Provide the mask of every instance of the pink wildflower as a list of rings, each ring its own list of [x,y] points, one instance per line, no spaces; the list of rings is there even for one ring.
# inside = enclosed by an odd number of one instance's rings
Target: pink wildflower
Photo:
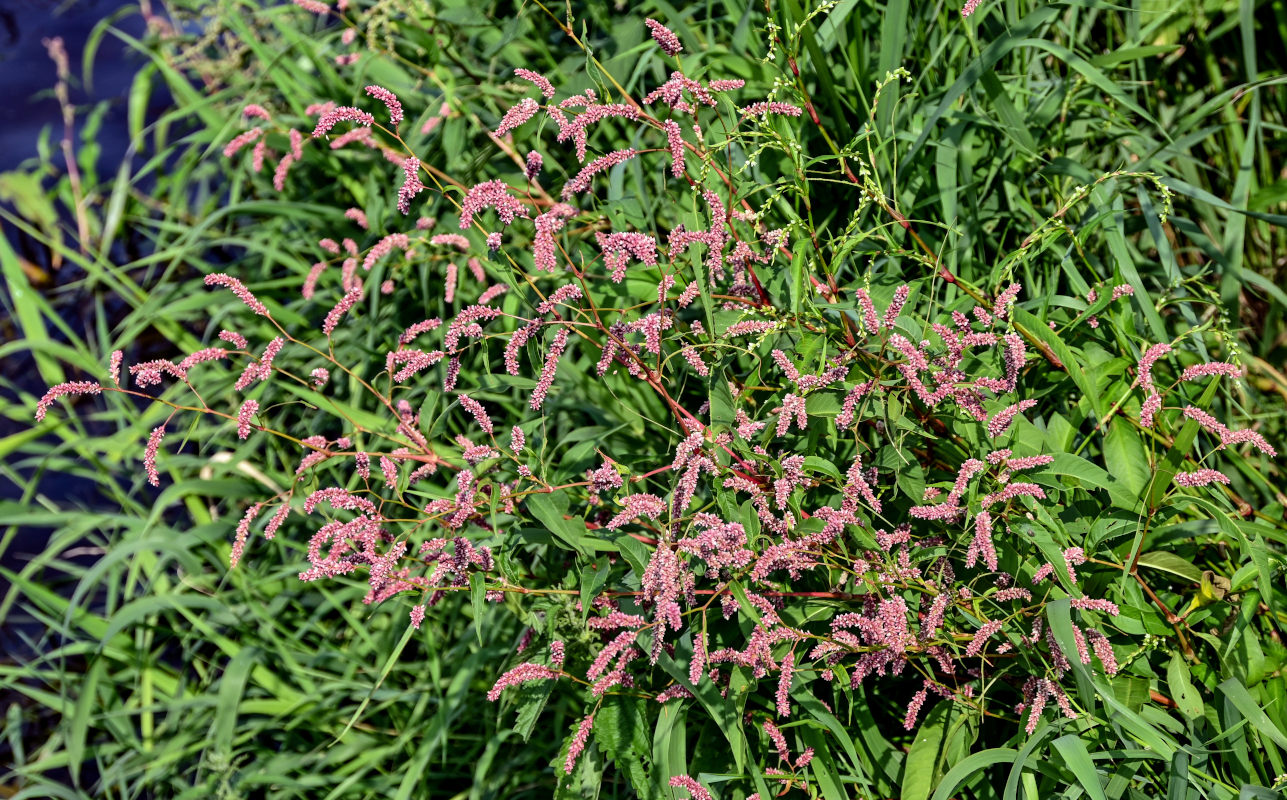
[[[646,19],[645,24],[654,40],[665,54],[673,57],[682,51],[682,45],[675,34],[670,30],[660,23],[652,19]]]
[[[109,360],[109,377],[114,385],[119,386],[119,380],[120,368],[123,358],[123,351],[116,350],[111,353]]]
[[[274,173],[273,184],[275,190],[279,192],[284,191],[285,181],[291,166],[295,160],[294,156],[288,153],[282,157],[277,166]]]
[[[1120,612],[1119,607],[1114,603],[1108,600],[1083,597],[1078,598],[1073,598],[1069,601],[1071,607],[1083,610],[1091,610],[1103,612],[1113,616],[1118,616]]]
[[[360,227],[365,230],[369,229],[369,224],[365,212],[355,207],[352,207],[345,210],[344,216],[354,222]]]
[[[1155,393],[1151,371],[1154,364],[1160,357],[1172,351],[1171,345],[1164,343],[1159,343],[1148,348],[1141,357],[1138,369],[1137,383],[1145,388],[1148,393]]]
[[[632,148],[628,148],[611,152],[589,163],[572,179],[565,185],[562,194],[563,199],[567,200],[575,194],[587,191],[590,187],[591,179],[597,174],[620,164],[638,155],[638,151]]]
[[[327,134],[337,124],[344,121],[350,121],[366,127],[374,125],[374,117],[370,114],[354,107],[344,106],[338,106],[323,114],[319,119],[312,134],[315,139]]]
[[[370,270],[372,266],[396,247],[405,251],[409,248],[410,242],[409,237],[403,233],[394,233],[383,237],[374,245],[364,258],[362,266],[364,270]]]
[[[411,202],[425,188],[419,177],[420,161],[412,155],[403,160],[404,181],[399,190],[397,207],[404,215],[409,214]]]
[[[558,267],[557,246],[554,235],[564,228],[565,221],[576,213],[575,209],[564,203],[557,203],[534,220],[535,234],[532,248],[534,261],[537,270],[554,272]]]
[[[783,102],[773,102],[758,102],[740,109],[741,116],[765,116],[771,114],[798,117],[802,114],[802,108]]]
[[[483,406],[475,400],[467,395],[461,394],[459,397],[460,404],[473,416],[478,423],[480,428],[486,433],[490,435],[494,432],[493,424],[489,416]]]
[[[670,778],[669,785],[675,788],[682,788],[686,790],[690,793],[692,800],[713,800],[712,795],[694,779],[686,775],[677,775]]]
[[[989,639],[1001,629],[1002,625],[1002,621],[992,621],[984,624],[977,632],[965,650],[965,657],[971,657],[978,656],[982,651],[984,646]]]
[[[594,715],[590,714],[581,720],[577,730],[573,737],[564,766],[565,774],[571,774],[576,762],[585,747],[593,725]]]
[[[247,399],[242,405],[238,414],[238,439],[245,439],[249,436],[252,425],[252,419],[258,413],[259,407],[259,403],[253,399]]]
[[[537,102],[529,98],[525,98],[510,108],[503,117],[499,126],[493,135],[500,138],[527,122],[539,111],[540,107]]]
[[[790,716],[789,692],[794,671],[795,656],[794,651],[790,651],[783,659],[780,670],[780,674],[775,697],[775,709],[778,717]]]
[[[503,690],[509,687],[530,681],[555,679],[559,677],[559,672],[543,665],[527,662],[517,666],[502,675],[487,694],[488,700],[494,702],[498,700]]]
[[[556,334],[548,352],[539,378],[529,403],[530,408],[535,411],[539,411],[553,382],[557,368],[559,360],[568,342],[569,332],[567,328],[560,328]]]
[[[348,312],[362,297],[363,291],[359,288],[354,288],[346,293],[327,315],[322,328],[324,333],[329,337],[337,326],[342,316]]]
[[[1146,428],[1151,428],[1156,414],[1162,407],[1163,400],[1160,394],[1153,393],[1148,395],[1141,407],[1140,418],[1141,425]]]
[[[543,165],[543,159],[540,153],[534,150],[528,152],[525,161],[525,178],[530,182],[535,182],[539,176]]]
[[[605,527],[614,530],[621,527],[636,518],[643,516],[655,520],[665,511],[665,503],[660,497],[650,494],[636,494],[620,498],[625,508],[608,522]]]
[[[1212,362],[1191,366],[1185,369],[1179,378],[1181,382],[1193,381],[1203,377],[1219,375],[1235,378],[1241,377],[1241,370],[1235,365],[1223,362]]]
[[[523,68],[519,68],[514,71],[515,76],[533,83],[541,92],[545,98],[553,98],[556,92],[555,88],[548,79],[536,72]]]
[[[1193,488],[1205,486],[1215,483],[1229,485],[1231,482],[1229,477],[1214,469],[1200,469],[1195,471],[1186,473],[1177,473],[1174,478],[1176,485],[1188,488]]]
[[[463,230],[472,224],[474,215],[489,207],[495,209],[503,224],[510,225],[517,217],[528,218],[528,211],[518,199],[509,194],[509,188],[500,178],[478,184],[469,189],[462,202],[459,226]]]
[[[391,125],[395,128],[399,125],[403,118],[403,110],[400,102],[392,92],[382,87],[374,85],[370,85],[364,88],[367,94],[383,103],[389,111]]]
[[[915,726],[918,715],[927,697],[927,690],[924,687],[915,693],[907,708],[903,723],[905,730],[912,730]]]
[[[231,140],[225,147],[223,151],[224,157],[230,158],[246,145],[256,141],[263,133],[262,129],[258,128],[252,128]]]
[[[678,178],[683,175],[685,168],[684,144],[679,126],[674,120],[667,119],[662,125],[667,137],[669,151],[672,159],[671,172],[674,177]]]
[[[81,382],[66,382],[50,388],[37,404],[35,415],[36,421],[43,421],[49,408],[58,397],[69,395],[82,395],[87,394],[96,395],[101,393],[102,388],[98,383],[85,381]]]
[[[987,422],[988,437],[997,438],[1007,430],[1016,414],[1035,406],[1036,401],[1031,399],[1025,399],[998,412]]]
[[[267,307],[261,302],[238,280],[228,275],[220,273],[206,275],[204,282],[206,286],[223,286],[230,290],[255,313],[266,317],[270,316]]]
[[[145,448],[144,459],[145,470],[148,478],[148,483],[155,487],[161,485],[156,465],[156,459],[161,442],[165,434],[165,425],[163,424],[152,430]]]

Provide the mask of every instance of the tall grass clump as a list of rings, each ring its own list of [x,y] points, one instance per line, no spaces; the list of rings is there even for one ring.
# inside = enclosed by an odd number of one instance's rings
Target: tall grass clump
[[[49,387],[16,387],[6,472],[23,497],[2,507],[6,524],[49,530],[48,545],[9,578],[0,617],[30,622],[22,655],[7,665],[9,780],[21,794],[188,796],[933,797],[1274,797],[1287,779],[1284,656],[1283,334],[1281,136],[1281,15],[1271,3],[1186,9],[1092,3],[942,6],[788,3],[640,8],[321,3],[173,7],[153,20],[136,91],[163,82],[176,107],[159,121],[135,120],[138,157],[109,182],[50,183],[46,201],[76,211],[58,237],[15,212],[4,218],[82,276],[28,307],[16,298],[33,290],[11,247],[0,252],[22,336],[8,350],[31,361]],[[69,298],[111,298],[84,332],[61,322]],[[46,487],[61,474],[94,482],[95,496],[55,501]]]

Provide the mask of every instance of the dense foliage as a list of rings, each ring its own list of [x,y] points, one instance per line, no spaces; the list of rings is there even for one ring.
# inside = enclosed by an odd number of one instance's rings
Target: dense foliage
[[[1287,771],[1282,466],[1283,363],[1279,154],[1284,111],[1276,64],[1256,64],[1285,40],[1273,8],[1125,9],[1100,3],[950,8],[786,4],[647,9],[648,19],[600,7],[499,7],[400,4],[180,7],[155,17],[137,93],[163,80],[177,109],[156,123],[135,118],[137,144],[156,153],[100,186],[92,173],[60,181],[6,219],[84,275],[62,297],[114,297],[79,334],[31,285],[11,247],[0,251],[21,337],[7,351],[29,354],[51,389],[13,412],[38,425],[5,440],[24,502],[3,507],[6,524],[54,528],[47,550],[16,574],[0,615],[29,614],[44,628],[20,663],[2,668],[16,698],[7,722],[12,782],[29,793],[130,795],[712,797],[1274,797]],[[50,474],[92,478],[106,495],[87,509],[41,497]],[[32,210],[43,202],[73,209],[66,226]]]

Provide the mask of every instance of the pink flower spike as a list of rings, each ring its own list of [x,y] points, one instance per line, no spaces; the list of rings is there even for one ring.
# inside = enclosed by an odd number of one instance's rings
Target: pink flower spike
[[[529,121],[540,109],[539,104],[530,98],[524,98],[505,113],[498,128],[492,134],[499,139]]]
[[[516,218],[528,218],[529,214],[521,202],[509,193],[509,188],[500,178],[478,184],[469,189],[462,202],[461,206],[459,228],[464,229],[470,228],[475,215],[488,208],[494,208],[502,223],[506,225],[513,223]]]
[[[245,440],[249,435],[251,430],[253,417],[258,413],[259,407],[259,403],[253,399],[247,399],[242,405],[238,414],[238,438]]]
[[[363,292],[361,288],[355,288],[347,292],[344,296],[327,315],[322,328],[324,333],[329,337],[337,326],[342,316],[350,310],[362,297]]]
[[[102,388],[98,383],[85,381],[81,382],[66,382],[50,388],[37,404],[35,415],[36,421],[43,421],[49,408],[58,397],[69,395],[82,395],[87,394],[96,395],[101,393]]]
[[[411,203],[418,194],[426,188],[419,178],[420,163],[418,159],[413,156],[409,156],[403,161],[404,181],[399,190],[397,207],[404,215],[409,214]]]
[[[523,68],[517,68],[514,72],[515,76],[532,83],[539,89],[544,97],[548,99],[553,98],[556,92],[555,88],[547,78],[531,70]]]
[[[475,419],[484,433],[491,434],[495,431],[492,421],[483,406],[475,400],[464,394],[459,394],[459,401],[461,406],[465,408]]]
[[[239,150],[251,143],[256,141],[263,133],[262,129],[258,128],[253,128],[239,135],[230,141],[225,147],[223,151],[224,157],[229,158],[236,154]]]
[[[123,358],[123,350],[116,350],[111,353],[109,361],[109,376],[115,386],[120,386],[119,380],[120,368]]]
[[[795,655],[793,651],[787,653],[782,662],[777,689],[775,695],[775,709],[778,717],[786,717],[790,715],[790,709],[789,692],[794,671]]]
[[[312,134],[315,139],[327,134],[337,124],[344,121],[350,121],[366,127],[374,125],[374,117],[370,114],[354,107],[344,106],[339,106],[327,112],[320,117]]]
[[[360,209],[351,207],[345,210],[344,216],[354,222],[360,227],[365,230],[369,229],[369,224],[365,212]]]
[[[609,153],[589,163],[565,185],[562,194],[564,200],[570,199],[573,195],[589,190],[591,179],[597,174],[620,164],[638,155],[638,151],[632,148],[627,148]]]
[[[773,102],[763,102],[755,103],[740,109],[740,113],[742,117],[755,116],[762,117],[772,114],[793,117],[799,117],[802,113],[802,108],[783,102]]]
[[[1148,393],[1155,393],[1151,372],[1153,366],[1158,358],[1172,351],[1172,347],[1166,343],[1159,343],[1148,348],[1143,354],[1139,363],[1137,383],[1145,388]]]
[[[539,176],[543,166],[543,159],[540,153],[534,150],[528,152],[525,162],[525,178],[530,182],[535,182]]]
[[[232,292],[255,313],[266,317],[270,317],[267,307],[261,302],[237,279],[223,273],[216,273],[205,276],[204,282],[206,286],[222,286],[227,288]]]
[[[713,800],[712,795],[694,779],[686,775],[677,775],[670,778],[669,785],[675,788],[682,788],[686,790],[690,793],[692,800]]]
[[[534,411],[540,411],[547,394],[553,383],[559,360],[568,342],[569,332],[567,328],[561,328],[556,334],[548,352],[538,381],[530,399],[529,406]]]
[[[144,463],[149,484],[157,488],[160,484],[160,480],[156,465],[156,459],[161,442],[165,434],[165,425],[163,424],[152,430],[145,448]]]
[[[1186,473],[1177,473],[1174,478],[1175,484],[1182,487],[1191,488],[1203,487],[1215,483],[1228,485],[1232,482],[1229,477],[1214,469],[1200,469],[1195,471]]]
[[[581,721],[573,738],[564,766],[565,774],[570,774],[586,745],[593,725],[594,715],[590,714]]]
[[[1091,610],[1103,612],[1113,616],[1118,616],[1120,612],[1119,607],[1114,603],[1108,600],[1082,597],[1080,598],[1074,598],[1070,600],[1071,607],[1084,610]]]
[[[927,690],[922,687],[913,697],[908,706],[903,723],[905,730],[911,730],[915,727],[917,718],[922,707],[927,697]]]
[[[487,694],[488,700],[494,702],[498,700],[503,690],[509,687],[531,681],[555,679],[559,677],[559,672],[543,665],[528,662],[519,665],[502,675]]]
[[[672,160],[671,171],[672,177],[679,178],[684,174],[685,164],[684,144],[679,126],[675,121],[668,119],[662,124],[667,137],[668,147]]]
[[[329,13],[330,7],[325,3],[318,0],[293,0],[294,4],[298,7],[313,14],[324,15]]]
[[[1223,362],[1211,362],[1192,366],[1185,369],[1179,378],[1181,382],[1193,381],[1205,377],[1219,375],[1234,378],[1241,377],[1241,370],[1235,365]]]
[[[645,24],[654,40],[665,54],[669,56],[676,56],[683,50],[682,45],[675,34],[662,24],[652,19],[646,19]]]
[[[984,646],[989,638],[990,638],[1002,628],[1002,621],[992,621],[983,625],[975,635],[965,650],[965,657],[971,657],[978,656],[982,651]]]
[[[396,128],[403,119],[403,110],[400,102],[392,92],[382,87],[374,85],[368,85],[365,89],[366,94],[383,103],[388,110],[392,126]]]

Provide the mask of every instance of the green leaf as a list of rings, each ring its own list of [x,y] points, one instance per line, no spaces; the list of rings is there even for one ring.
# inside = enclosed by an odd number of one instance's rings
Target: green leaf
[[[479,644],[483,644],[482,629],[482,624],[486,608],[486,580],[483,572],[473,572],[469,577],[471,603],[474,617],[474,626]]]
[[[642,576],[652,557],[652,553],[646,545],[629,535],[625,535],[618,538],[615,542],[619,550],[629,563],[635,575]]]
[[[579,593],[582,609],[581,614],[583,623],[587,620],[593,598],[606,583],[609,577],[610,567],[609,559],[606,555],[600,557],[593,566],[581,571]]]
[[[926,800],[933,789],[937,778],[937,770],[952,714],[954,704],[950,701],[942,701],[935,704],[918,727],[904,764],[901,800]]]
[[[1152,475],[1148,453],[1137,431],[1124,419],[1115,416],[1103,441],[1103,451],[1106,466],[1120,486],[1114,491],[1110,491],[1116,504],[1129,510],[1137,509]]]
[[[587,539],[584,521],[579,518],[566,518],[569,506],[569,499],[565,492],[531,494],[527,497],[524,504],[555,538],[571,550],[588,556],[590,551],[585,540]]]
[[[1085,744],[1077,734],[1068,734],[1055,740],[1053,744],[1076,779],[1092,800],[1107,800],[1101,781]]]
[[[1203,702],[1200,694],[1190,680],[1188,667],[1180,654],[1176,652],[1167,666],[1167,684],[1172,698],[1175,702],[1179,711],[1190,719],[1197,719],[1203,715]]]
[[[930,800],[947,800],[952,797],[958,787],[970,777],[981,770],[999,763],[1012,763],[1017,753],[1016,749],[1003,747],[985,750],[967,757],[949,771],[940,783]]]
[[[526,683],[513,690],[517,696],[517,711],[514,729],[525,742],[529,740],[537,722],[553,690],[554,682],[547,680]]]
[[[1096,418],[1101,420],[1104,415],[1103,401],[1077,353],[1065,343],[1045,323],[1021,308],[1015,307],[1011,310],[1014,322],[1033,338],[1043,344],[1059,361],[1067,373],[1081,392],[1087,399]]]
[[[1095,464],[1079,456],[1065,452],[1055,453],[1051,463],[1044,468],[1043,472],[1072,477],[1080,481],[1083,486],[1104,489],[1111,488],[1114,482],[1113,476],[1107,471]]]
[[[1277,727],[1265,712],[1252,697],[1245,686],[1236,678],[1230,678],[1219,684],[1218,688],[1240,713],[1262,737],[1273,742],[1287,752],[1287,734]]]
[[[1202,579],[1202,571],[1189,561],[1174,553],[1166,551],[1152,551],[1140,555],[1136,561],[1138,565],[1166,572],[1180,577],[1193,583],[1200,583]]]

